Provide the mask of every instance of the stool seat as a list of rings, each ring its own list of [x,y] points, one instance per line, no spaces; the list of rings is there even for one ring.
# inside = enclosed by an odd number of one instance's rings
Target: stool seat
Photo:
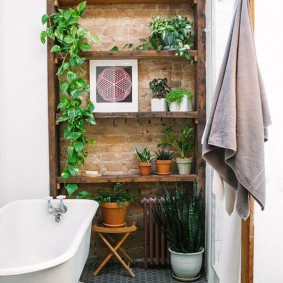
[[[137,230],[136,224],[135,220],[131,225],[132,226],[128,226],[116,228],[107,227],[95,225],[92,227],[92,231],[98,233],[98,234],[107,247],[109,248],[110,252],[108,252],[96,270],[94,271],[93,276],[96,276],[102,269],[111,258],[114,254],[116,257],[123,266],[129,273],[132,277],[135,277],[135,275],[131,269],[129,267],[124,261],[118,253],[119,250],[130,262],[134,262],[131,258],[121,246],[131,233]],[[115,241],[109,234],[125,234],[123,235],[122,235],[119,241]],[[113,246],[109,243],[112,242]]]

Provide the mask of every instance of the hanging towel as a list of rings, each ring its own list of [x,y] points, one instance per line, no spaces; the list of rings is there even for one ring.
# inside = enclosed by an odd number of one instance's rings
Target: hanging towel
[[[209,117],[203,137],[203,157],[219,174],[223,180],[237,191],[236,208],[239,215],[244,219],[248,218],[250,210],[249,203],[250,193],[264,210],[265,204],[265,179],[264,156],[264,140],[267,140],[267,128],[271,123],[267,100],[261,76],[257,64],[250,13],[249,0],[239,0],[233,20],[232,26],[223,60]]]

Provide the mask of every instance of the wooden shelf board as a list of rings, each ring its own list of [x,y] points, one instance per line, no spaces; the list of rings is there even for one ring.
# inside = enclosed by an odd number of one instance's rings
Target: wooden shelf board
[[[102,183],[125,182],[139,183],[156,182],[192,182],[196,180],[196,175],[192,174],[190,175],[152,175],[148,176],[132,175],[106,175],[94,177],[83,177],[81,176],[68,178],[67,180],[62,179],[61,177],[57,177],[57,182],[60,183],[74,183],[78,184],[85,183]]]
[[[156,59],[169,58],[173,58],[181,60],[188,60],[183,57],[177,56],[176,56],[174,51],[167,51],[163,50],[159,51],[153,50],[148,50],[130,51],[123,50],[119,51],[87,51],[79,53],[79,55],[87,60],[112,59],[126,59],[130,58],[135,59]],[[189,52],[192,57],[197,57],[197,50],[190,50]],[[56,53],[55,54],[55,58],[60,59],[62,59],[61,58],[60,54]]]
[[[198,112],[194,111],[190,112],[122,112],[120,113],[116,112],[98,113],[94,113],[94,118],[97,119],[105,119],[109,118],[116,119],[140,119],[147,118],[145,119],[158,118],[174,118],[178,119],[182,118],[191,119],[197,119],[198,117]],[[59,118],[61,114],[57,112],[56,119],[58,119]]]
[[[182,3],[193,4],[196,2],[193,0],[145,0],[87,0],[87,4],[90,5],[100,5],[119,4],[180,4]],[[58,0],[60,6],[70,6],[77,5],[82,1],[80,0]]]

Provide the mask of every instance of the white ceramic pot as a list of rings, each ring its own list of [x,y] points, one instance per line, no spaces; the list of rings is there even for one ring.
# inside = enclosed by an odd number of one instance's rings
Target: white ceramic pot
[[[204,250],[202,247],[199,252],[193,253],[180,253],[172,251],[169,247],[171,263],[171,266],[175,276],[173,276],[177,278],[180,280],[184,279],[184,281],[186,281],[185,279],[192,279],[197,278],[201,269],[202,265],[203,255]]]
[[[185,112],[192,111],[192,103],[191,99],[187,99],[189,98],[185,95],[182,100],[179,106],[176,102],[172,102],[169,107],[170,111],[173,112]]]
[[[192,161],[193,163],[193,158],[183,158],[185,159],[180,158],[176,158],[176,162],[178,167],[179,174],[182,175],[188,175],[191,173]]]
[[[168,110],[166,100],[165,98],[152,98],[151,101],[151,111],[154,112],[161,112],[166,111]]]

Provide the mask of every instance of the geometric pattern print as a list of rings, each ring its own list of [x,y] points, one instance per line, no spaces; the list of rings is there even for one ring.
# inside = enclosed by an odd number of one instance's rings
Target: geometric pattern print
[[[99,75],[97,81],[97,86],[98,94],[106,101],[113,102],[117,102],[122,101],[131,93],[132,84],[130,75],[126,72],[124,68],[118,67],[110,67],[104,69]]]

